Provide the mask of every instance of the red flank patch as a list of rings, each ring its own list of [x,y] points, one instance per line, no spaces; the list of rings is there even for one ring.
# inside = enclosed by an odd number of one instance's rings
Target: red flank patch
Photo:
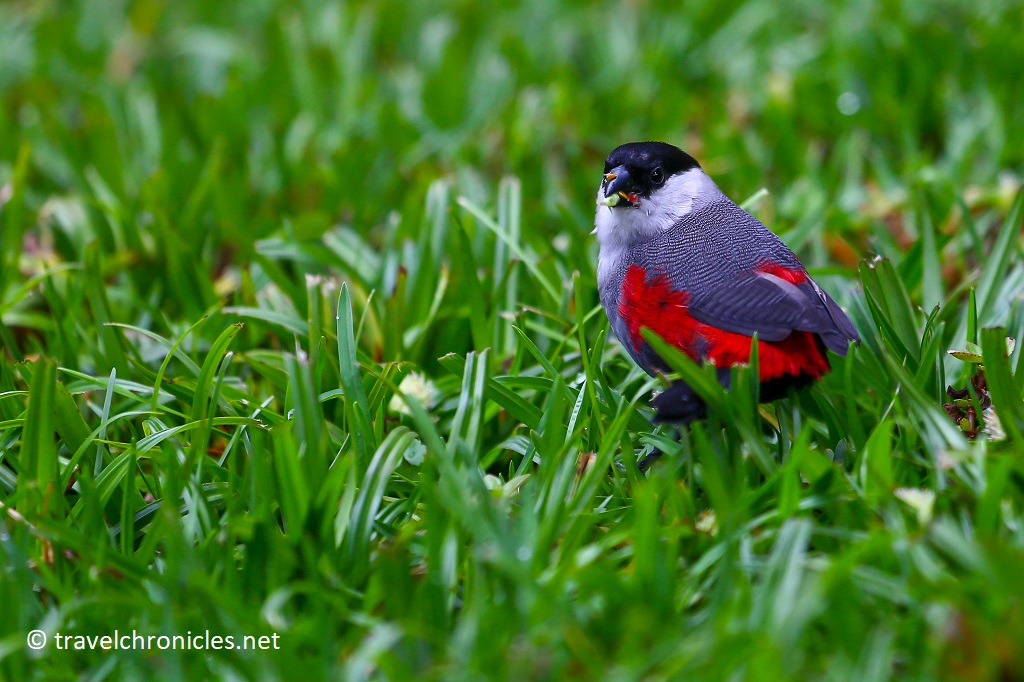
[[[634,349],[639,350],[644,340],[639,331],[646,327],[697,362],[702,360],[700,351],[704,348],[706,360],[713,360],[718,368],[749,363],[751,337],[722,330],[696,320],[688,312],[689,292],[674,290],[665,275],[657,276],[648,281],[645,269],[638,265],[631,265],[624,278],[618,312],[627,325]],[[813,332],[797,331],[779,342],[758,341],[759,372],[762,382],[786,375],[797,376],[805,374],[817,379],[829,370],[829,364]],[[806,273],[768,262],[760,265],[758,269],[796,284],[806,281]]]
[[[778,277],[795,285],[801,284],[807,281],[808,277],[806,271],[802,267],[796,268],[790,268],[769,260],[762,260],[755,268],[755,272],[765,273]]]

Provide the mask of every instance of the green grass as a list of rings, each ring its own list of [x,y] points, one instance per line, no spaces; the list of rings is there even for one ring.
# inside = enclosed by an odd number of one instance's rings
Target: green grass
[[[0,679],[91,679],[1016,679],[1024,676],[1024,360],[1019,344],[1007,357],[1005,336],[1024,340],[1023,216],[1024,6],[1011,2],[687,2],[683,11],[644,3],[475,3],[91,2],[0,3]],[[758,409],[749,370],[739,370],[730,395],[683,358],[677,367],[712,404],[711,419],[682,433],[649,426],[651,381],[612,341],[596,297],[593,198],[605,154],[619,142],[664,138],[693,152],[724,189],[778,231],[852,316],[864,340],[814,389]],[[54,634],[98,637],[112,633],[279,635],[280,651],[57,651]],[[941,407],[977,368],[946,353],[976,343],[1005,439],[968,438]],[[669,455],[643,478],[632,464],[654,443]],[[25,647],[31,629],[51,637],[41,652]]]

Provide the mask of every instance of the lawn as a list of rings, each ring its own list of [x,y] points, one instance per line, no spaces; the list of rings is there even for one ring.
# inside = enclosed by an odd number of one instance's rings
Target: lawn
[[[364,2],[22,0],[0,3],[0,679],[849,680],[1024,679],[1024,248],[1024,40],[1024,3],[989,0],[594,2]],[[851,316],[864,341],[814,388],[759,408],[750,368],[734,369],[734,391],[725,394],[704,368],[676,363],[711,406],[709,419],[684,430],[650,426],[649,396],[663,384],[642,373],[610,336],[595,286],[594,198],[606,154],[620,142],[669,140],[693,154],[726,192],[777,231]],[[634,462],[656,445],[667,455],[645,475]],[[246,638],[267,646],[216,647],[210,638]]]

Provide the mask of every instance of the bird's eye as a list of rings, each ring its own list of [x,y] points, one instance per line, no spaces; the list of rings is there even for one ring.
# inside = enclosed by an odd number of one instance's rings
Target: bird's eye
[[[664,173],[662,167],[657,167],[650,171],[650,181],[655,185],[661,185],[664,181]]]

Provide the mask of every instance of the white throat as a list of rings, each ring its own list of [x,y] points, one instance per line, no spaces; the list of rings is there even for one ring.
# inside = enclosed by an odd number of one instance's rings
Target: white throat
[[[594,231],[600,246],[598,277],[600,282],[617,263],[623,251],[634,245],[648,240],[671,228],[687,215],[724,196],[715,183],[699,168],[694,168],[668,178],[665,183],[648,198],[641,198],[638,207],[622,206],[611,208],[601,205],[597,207]],[[603,198],[603,191],[599,188],[598,198]]]

